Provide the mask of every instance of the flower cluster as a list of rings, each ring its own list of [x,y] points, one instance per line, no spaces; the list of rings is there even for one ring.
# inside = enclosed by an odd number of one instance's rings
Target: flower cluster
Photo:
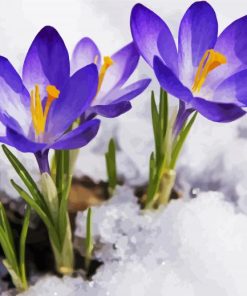
[[[175,169],[177,160],[187,136],[195,120],[198,112],[211,121],[224,123],[233,121],[245,115],[247,103],[247,15],[231,23],[218,37],[218,22],[213,8],[204,0],[191,5],[183,17],[180,24],[177,44],[167,24],[155,13],[141,4],[137,4],[133,7],[130,19],[130,24],[133,41],[110,56],[102,56],[99,49],[92,39],[85,37],[78,42],[70,58],[65,43],[55,28],[48,26],[42,28],[33,41],[25,56],[21,76],[6,57],[0,56],[0,140],[3,144],[3,150],[25,185],[25,190],[12,180],[12,184],[27,204],[27,208],[20,240],[20,257],[15,254],[15,246],[4,208],[0,203],[0,242],[6,257],[4,264],[11,274],[14,283],[18,289],[27,289],[25,269],[25,245],[31,209],[42,219],[47,229],[55,260],[57,272],[64,274],[72,274],[74,266],[74,256],[70,223],[68,212],[68,200],[71,189],[73,166],[77,150],[86,145],[96,136],[100,126],[100,117],[113,118],[131,110],[131,100],[143,92],[152,81],[148,77],[129,84],[127,82],[137,67],[141,56],[153,70],[160,85],[160,99],[158,104],[153,91],[151,98],[151,109],[155,148],[150,157],[150,173],[148,185],[142,199],[145,208],[155,208],[168,202],[175,183],[176,173]],[[36,183],[25,168],[7,146],[11,146],[22,152],[34,153],[40,172],[40,184]],[[112,138],[106,156],[106,166],[109,179],[108,190],[111,196],[117,184],[116,146]],[[85,265],[89,266],[93,244],[91,238],[91,208],[88,209],[88,232]],[[168,94],[178,99],[178,108],[170,116]],[[51,167],[48,156],[50,150],[54,151]]]
[[[31,45],[24,60],[21,78],[6,57],[0,57],[0,75],[1,79],[0,90],[1,99],[0,106],[0,118],[2,125],[1,141],[18,149],[23,152],[31,152],[36,155],[42,172],[48,171],[46,154],[49,149],[63,150],[76,149],[84,146],[96,136],[100,123],[99,119],[92,119],[98,114],[108,117],[115,117],[127,111],[131,108],[130,100],[142,92],[150,84],[150,79],[144,79],[130,85],[122,87],[137,67],[139,55],[133,43],[128,45],[110,57],[105,57],[102,65],[100,52],[92,40],[84,37],[76,46],[70,63],[68,51],[61,37],[53,27],[46,26],[38,33]],[[74,122],[81,118],[78,128],[71,129]]]

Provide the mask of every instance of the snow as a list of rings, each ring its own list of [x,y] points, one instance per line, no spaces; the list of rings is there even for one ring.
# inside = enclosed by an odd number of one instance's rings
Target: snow
[[[94,238],[96,242],[105,245],[100,252],[96,252],[96,257],[103,259],[104,263],[93,277],[92,281],[88,282],[80,278],[69,278],[59,279],[55,277],[47,277],[41,280],[27,292],[21,295],[30,296],[55,295],[118,296],[127,295],[144,296],[153,295],[160,296],[169,295],[176,296],[205,296],[209,295],[226,296],[245,296],[247,291],[247,284],[246,280],[247,272],[247,217],[233,203],[226,201],[223,194],[219,192],[200,193],[197,198],[172,201],[168,207],[157,212],[141,212],[138,208],[130,189],[124,187],[118,189],[116,196],[104,206],[94,209],[93,214],[93,224]],[[77,220],[77,235],[84,236],[85,218],[80,215]]]
[[[55,276],[47,276],[43,278],[42,278],[37,282],[35,286],[31,287],[28,291],[20,294],[20,295],[25,296],[65,296],[74,295],[78,289],[79,289],[81,294],[83,291],[82,280],[83,279],[75,279],[67,277],[65,277],[62,279]]]

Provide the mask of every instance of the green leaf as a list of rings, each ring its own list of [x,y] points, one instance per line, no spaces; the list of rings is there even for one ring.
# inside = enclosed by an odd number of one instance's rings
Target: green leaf
[[[175,168],[178,157],[180,154],[182,148],[187,137],[194,122],[197,116],[197,113],[194,113],[194,114],[188,123],[189,124],[185,124],[184,128],[183,128],[178,137],[178,139],[175,146],[174,147],[172,155],[171,163],[170,164],[170,168],[173,169]]]
[[[160,91],[160,95],[159,112],[159,122],[161,134],[160,136],[164,139],[165,138],[168,124],[168,114],[169,116],[168,109],[168,97],[166,92],[161,88]]]
[[[23,287],[25,289],[27,289],[28,286],[26,276],[25,259],[26,241],[29,224],[30,220],[31,210],[30,206],[27,206],[23,223],[20,239],[20,246],[19,265],[19,269]]]
[[[35,182],[25,168],[21,163],[8,148],[4,145],[2,145],[2,148],[5,154],[17,173],[20,177],[28,189],[31,194],[33,198],[45,212],[47,208],[44,202],[43,197],[37,186],[36,182]]]
[[[58,196],[60,203],[63,198],[63,195],[67,193],[66,192],[70,176],[70,170],[69,166],[70,162],[70,158],[69,153],[71,153],[67,150],[62,150],[58,151],[55,151],[56,167],[56,184],[58,195]]]
[[[20,276],[6,258],[4,261],[3,259],[3,263],[6,268],[11,276],[11,278],[13,282],[13,283],[18,290],[21,291],[25,290],[26,288],[24,287]]]
[[[87,214],[86,229],[86,254],[85,259],[86,259],[85,263],[86,265],[86,269],[88,269],[90,264],[91,256],[92,258],[93,245],[92,228],[92,212],[91,208],[88,208]]]
[[[56,167],[56,186],[59,199],[60,202],[62,198],[62,197],[64,178],[64,155],[63,151],[55,151]]]
[[[0,243],[2,248],[5,255],[5,256],[11,265],[16,271],[18,274],[18,262],[16,256],[15,248],[14,245],[12,245],[6,232],[5,232],[3,227],[1,225],[0,230]]]
[[[86,235],[86,252],[87,254],[91,254],[93,247],[92,229],[92,209],[90,208],[88,208],[87,217],[87,221],[86,230],[87,228]]]
[[[112,139],[109,141],[108,150],[105,154],[106,166],[108,178],[109,186],[112,191],[114,191],[117,184],[117,176],[116,157],[116,148],[115,144],[114,139]]]
[[[59,231],[59,235],[62,246],[63,244],[66,234],[66,230],[68,226],[68,218],[67,220],[68,212],[68,208],[67,210],[68,204],[68,199],[69,193],[71,188],[72,176],[70,176],[70,180],[68,181],[66,190],[65,191],[66,193],[64,194],[60,203],[58,218]]]
[[[158,163],[160,159],[160,146],[161,140],[160,142],[159,123],[159,115],[157,107],[155,100],[155,96],[153,91],[152,90],[151,99],[151,106],[152,122],[153,130],[155,145],[155,150],[156,162]]]
[[[164,161],[169,153],[166,148],[166,144],[169,143],[168,138],[169,137],[168,130],[170,126],[168,123],[168,114],[169,116],[168,107],[168,101],[167,94],[161,87],[160,91],[159,106],[159,111],[157,107],[155,100],[154,92],[152,92],[151,101],[151,108],[153,129],[155,144],[155,155],[151,153],[150,161],[149,170],[150,168],[149,177],[149,183],[147,193],[146,205],[152,203],[159,186],[159,180]]]
[[[46,226],[50,235],[50,237],[53,241],[57,248],[57,249],[61,249],[60,241],[55,228],[53,224],[52,225],[52,220],[50,220],[46,213],[40,207],[31,197],[27,192],[18,185],[12,180],[11,181],[11,182],[13,186],[24,200],[26,201],[28,205],[35,210],[35,211],[40,217]]]
[[[150,156],[149,167],[149,182],[151,183],[153,181],[155,174],[155,161],[154,152],[152,152]]]
[[[2,225],[2,227],[3,227],[6,234],[9,239],[10,242],[13,247],[14,245],[14,241],[12,231],[10,227],[6,213],[4,208],[1,202],[0,203],[0,216],[1,220],[0,225]]]
[[[56,167],[57,169],[56,164],[56,150],[55,150],[52,156],[51,161],[51,167],[50,172],[51,170],[51,176],[54,182],[56,182]]]
[[[47,173],[43,173],[41,176],[41,190],[45,201],[49,210],[49,212],[53,220],[53,223],[56,224],[57,222],[58,215],[59,209],[59,203],[58,198],[57,189],[53,180],[51,176]]]
[[[152,201],[153,197],[154,188],[155,182],[156,169],[156,165],[153,151],[150,156],[149,165],[149,180],[147,192],[147,196],[146,203],[150,203]]]

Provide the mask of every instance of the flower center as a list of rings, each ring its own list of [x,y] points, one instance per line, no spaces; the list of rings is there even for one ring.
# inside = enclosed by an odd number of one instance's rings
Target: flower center
[[[48,85],[46,88],[47,94],[47,98],[45,106],[43,111],[43,109],[40,94],[39,86],[35,84],[35,89],[31,91],[30,97],[31,99],[31,104],[30,108],[31,112],[33,125],[36,135],[38,136],[42,133],[44,133],[48,114],[51,106],[52,102],[59,97],[60,92],[56,87],[52,85]]]
[[[112,57],[106,56],[104,58],[104,62],[102,66],[101,67],[99,75],[99,79],[97,93],[100,91],[105,75],[109,67],[111,67],[114,63],[114,61],[110,58]],[[98,56],[96,56],[95,59],[96,62],[94,63],[97,63]]]
[[[227,63],[227,60],[225,56],[219,52],[216,51],[212,49],[206,51],[201,60],[197,71],[195,76],[194,83],[192,87],[192,91],[195,92],[199,92],[205,81],[209,73],[210,72],[219,66]]]

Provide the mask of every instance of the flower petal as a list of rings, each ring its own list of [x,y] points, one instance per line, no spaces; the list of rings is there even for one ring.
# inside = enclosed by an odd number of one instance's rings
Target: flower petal
[[[19,123],[16,119],[10,116],[9,115],[7,112],[3,112],[1,113],[0,114],[0,122],[6,127],[8,127],[12,129],[21,134],[23,134],[24,133],[22,128]]]
[[[19,131],[22,129],[27,131],[29,129],[31,118],[29,111],[30,101],[29,94],[24,86],[20,77],[14,68],[8,60],[0,55],[0,106],[1,120],[5,124]]]
[[[113,103],[106,105],[97,105],[90,108],[89,112],[91,112],[86,116],[89,116],[93,114],[97,114],[103,116],[103,117],[112,118],[116,117],[130,110],[132,107],[129,101],[124,101],[122,102],[117,103]]]
[[[132,10],[130,23],[133,39],[139,50],[141,54],[151,67],[153,66],[153,59],[155,55],[163,58],[168,67],[170,67],[175,71],[177,64],[177,51],[175,42],[170,30],[164,21],[157,15],[146,7],[141,4],[136,4]],[[159,47],[163,55],[160,55],[157,42],[160,35],[162,39],[165,43],[165,47]]]
[[[6,134],[6,126],[0,122],[0,143],[9,144],[9,142],[8,138]]]
[[[84,146],[90,142],[96,135],[98,131],[100,124],[100,120],[96,119],[90,121],[88,121],[72,131],[64,135],[56,142],[50,146],[45,148],[51,148],[57,150],[65,150],[78,149]]]
[[[180,26],[179,30],[178,45],[178,62],[179,66],[180,78],[183,82],[183,83],[189,87],[193,85],[193,82],[196,70],[204,54],[208,49],[213,48],[217,39],[218,29],[218,25],[216,15],[212,7],[205,1],[196,2],[189,7],[182,20]]]
[[[58,32],[52,27],[46,26],[39,32],[33,41],[29,49],[24,62],[23,69],[23,80],[29,92],[34,88],[35,84],[38,84],[40,87],[42,98],[46,95],[45,89],[48,84],[55,85],[60,91],[69,77],[70,71],[69,61],[69,57],[68,52],[62,39]]]
[[[117,102],[127,101],[131,100],[136,97],[140,94],[147,88],[151,81],[151,79],[142,79],[122,89],[119,89],[113,90],[113,92],[106,96],[106,102],[119,103]]]
[[[174,57],[171,57],[171,53],[174,51],[171,51],[169,45],[167,41],[167,36],[166,32],[162,31],[161,32],[158,37],[157,45],[159,50],[159,54],[163,61],[169,69],[170,68],[178,77],[178,62],[177,51],[176,53],[176,57],[174,54]]]
[[[7,128],[6,133],[7,138],[9,142],[8,143],[9,145],[14,147],[18,150],[22,152],[26,152],[35,153],[38,151],[40,151],[47,145],[43,143],[39,143],[31,141],[28,138],[9,128]]]
[[[231,72],[238,70],[240,66],[244,64],[247,68],[247,40],[246,36],[247,24],[247,16],[241,17],[243,18],[238,19],[229,25],[220,35],[214,48],[223,54],[227,57],[227,64],[230,69],[231,67]]]
[[[208,101],[202,98],[195,97],[190,102],[191,106],[208,119],[212,121],[221,122],[230,122],[235,120],[241,117],[247,113],[241,109],[241,108],[233,104],[230,104],[216,103]]]
[[[101,66],[101,55],[99,50],[97,46],[94,42],[94,41],[87,37],[85,37],[80,40],[77,44],[73,52],[71,63],[71,73],[75,72],[81,68],[94,62],[97,66],[99,70]]]
[[[215,50],[226,56],[227,62],[226,64],[222,65],[211,72],[207,79],[203,88],[205,88],[205,92],[209,89],[215,89],[221,82],[235,73],[239,72],[247,68],[247,40],[246,36],[247,26],[247,15],[230,24],[220,35],[217,40],[215,47]]]
[[[185,87],[171,70],[166,66],[163,63],[159,57],[155,57],[154,60],[154,71],[159,82],[162,88],[166,91],[172,95],[185,102],[190,102],[192,95],[191,91],[186,87]]]
[[[228,78],[223,81],[215,90],[213,96],[213,102],[232,103],[241,106],[247,106],[247,70],[244,70],[234,74]]]
[[[76,119],[88,108],[96,94],[97,90],[98,82],[98,73],[97,68],[95,64],[91,64],[81,69],[74,74],[68,81],[61,92],[61,96],[52,104],[48,117],[47,122],[47,126],[46,130],[48,134],[57,135],[65,132]]]
[[[108,93],[115,88],[120,88],[129,78],[136,68],[139,60],[139,54],[134,44],[135,43],[130,43],[121,49],[112,56],[113,64],[108,69],[105,74],[102,85],[96,99],[99,104],[102,98]]]

